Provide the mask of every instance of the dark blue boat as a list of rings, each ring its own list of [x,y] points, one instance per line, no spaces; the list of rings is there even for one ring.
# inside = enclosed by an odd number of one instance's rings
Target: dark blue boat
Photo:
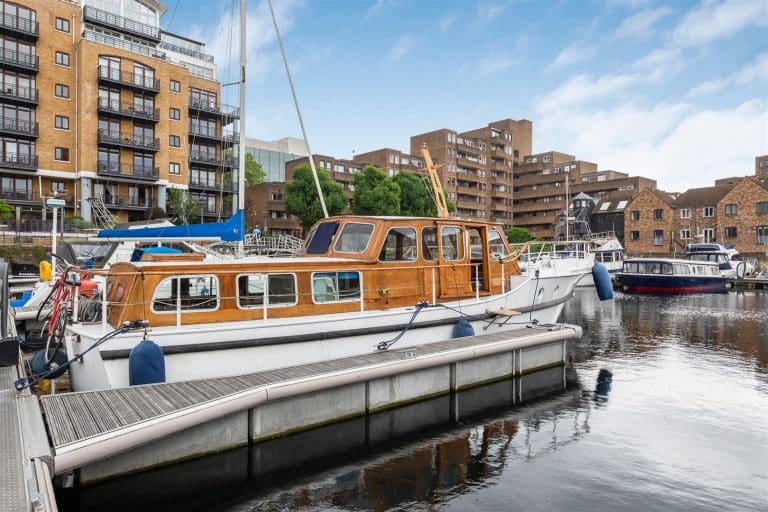
[[[680,294],[728,292],[728,277],[722,274],[717,263],[711,262],[661,258],[633,258],[625,260],[622,271],[617,275],[623,291],[630,293],[649,294]]]

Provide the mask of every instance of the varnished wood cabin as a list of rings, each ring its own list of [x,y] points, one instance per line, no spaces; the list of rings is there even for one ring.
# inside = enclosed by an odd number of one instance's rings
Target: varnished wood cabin
[[[518,262],[512,257],[501,226],[455,219],[345,216],[321,220],[310,230],[304,257],[205,262],[185,255],[156,255],[152,261],[113,264],[107,277],[108,320],[114,327],[125,321],[147,319],[152,327],[309,316],[349,312],[380,310],[414,305],[421,301],[436,302],[502,294],[504,277],[519,274]]]

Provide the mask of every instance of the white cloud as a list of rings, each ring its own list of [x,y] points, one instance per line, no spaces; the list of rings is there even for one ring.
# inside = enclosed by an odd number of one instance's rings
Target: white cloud
[[[472,72],[472,78],[476,80],[484,78],[504,71],[521,62],[520,58],[513,58],[507,55],[490,55],[481,59]]]
[[[539,99],[537,103],[536,110],[541,113],[547,113],[575,106],[582,102],[606,96],[623,90],[637,83],[640,77],[632,74],[618,74],[614,75],[608,74],[595,78],[590,75],[583,74],[575,77]]]
[[[483,3],[478,6],[477,11],[477,15],[478,19],[482,22],[489,22],[498,16],[503,12],[504,8],[502,5],[495,3]]]
[[[669,79],[673,75],[681,71],[685,66],[685,61],[683,53],[679,48],[660,48],[652,51],[648,54],[636,60],[632,65],[632,69],[643,74],[642,78],[650,82],[657,82],[663,79]]]
[[[683,47],[691,47],[703,45],[710,41],[734,35],[740,30],[752,25],[768,25],[768,4],[763,0],[725,0],[721,2],[713,0],[704,0],[698,7],[686,15],[672,33],[671,38],[673,44]]]
[[[596,47],[592,46],[587,46],[577,43],[562,50],[551,64],[547,67],[547,71],[553,71],[572,64],[592,58],[596,52]]]
[[[438,25],[440,31],[445,31],[452,27],[458,19],[458,16],[454,15],[448,15],[443,17],[439,20]]]
[[[765,121],[768,111],[768,104],[762,99],[753,99],[734,107],[719,110],[702,108],[690,103],[662,104],[647,109],[637,104],[628,103],[609,110],[585,111],[568,117],[568,123],[563,123],[561,118],[553,114],[542,119],[538,124],[538,131],[546,135],[541,139],[551,148],[577,153],[577,158],[598,163],[601,169],[614,169],[658,180],[658,187],[668,191],[683,191],[688,188],[713,185],[716,178],[752,174],[754,167],[754,156],[768,152],[768,126]],[[566,146],[557,141],[568,141]]]
[[[622,23],[614,33],[614,37],[618,38],[641,39],[649,37],[654,34],[653,26],[662,19],[672,13],[672,9],[665,6],[654,9],[647,9],[636,13],[624,19]]]
[[[759,80],[768,85],[768,53],[764,53],[740,70],[723,78],[713,80],[704,82],[690,91],[691,96],[701,96],[720,92],[732,86],[746,85]]]
[[[396,41],[391,48],[389,54],[390,59],[395,60],[399,60],[408,54],[415,48],[417,41],[411,34],[405,34]]]

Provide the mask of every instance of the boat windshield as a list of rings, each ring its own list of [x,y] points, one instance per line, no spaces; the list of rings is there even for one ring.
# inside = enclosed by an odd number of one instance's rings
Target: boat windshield
[[[364,223],[348,222],[344,226],[340,235],[334,247],[335,252],[342,252],[361,253],[366,250],[374,228],[373,224]]]

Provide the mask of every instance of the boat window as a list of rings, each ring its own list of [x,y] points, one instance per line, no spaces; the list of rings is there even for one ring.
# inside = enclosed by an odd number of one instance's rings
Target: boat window
[[[422,229],[422,256],[425,261],[433,261],[437,260],[438,253],[437,242],[437,232],[435,227],[426,227]]]
[[[311,235],[311,237],[307,244],[306,254],[324,254],[329,248],[331,242],[339,226],[339,221],[332,221],[330,222],[325,222],[318,225]]]
[[[718,266],[713,266],[711,267],[710,268],[710,273],[713,275],[720,275],[720,271]]]
[[[646,262],[641,265],[641,272],[648,274],[660,274],[660,267],[659,263],[655,262]]]
[[[668,263],[664,263],[663,265],[662,263],[662,273],[668,275],[672,275],[673,271],[673,269],[672,265]]]
[[[674,273],[680,275],[686,275],[690,274],[688,265],[684,264],[674,264]]]
[[[445,260],[454,261],[464,259],[463,250],[463,235],[461,227],[451,226],[443,226],[441,229],[442,255]]]
[[[367,246],[374,228],[373,224],[367,224],[350,222],[345,224],[334,248],[335,252],[343,252],[360,253],[364,252]]]
[[[416,233],[415,228],[405,227],[400,227],[396,228],[391,228],[388,232],[386,236],[379,255],[379,260],[384,261],[415,261],[417,252]]]
[[[625,262],[624,265],[624,271],[630,273],[638,273],[639,271],[639,263],[635,262]]]
[[[312,285],[313,299],[315,303],[328,303],[350,301],[355,301],[360,299],[360,277],[359,272],[325,272],[321,273],[313,273],[312,280]]]
[[[489,232],[489,240],[490,254],[493,259],[500,259],[505,258],[508,254],[507,248],[503,240],[502,235],[499,231],[495,229],[491,229]]]
[[[178,278],[165,278],[155,289],[151,305],[153,312],[175,312],[179,305],[182,312],[193,311],[210,311],[218,308],[218,277],[211,275],[200,275],[198,276],[189,276]]]
[[[295,305],[297,300],[295,276],[292,274],[252,274],[238,276],[237,282],[238,306],[242,308],[263,307],[264,303],[264,292],[265,284],[268,284],[268,307]]]

